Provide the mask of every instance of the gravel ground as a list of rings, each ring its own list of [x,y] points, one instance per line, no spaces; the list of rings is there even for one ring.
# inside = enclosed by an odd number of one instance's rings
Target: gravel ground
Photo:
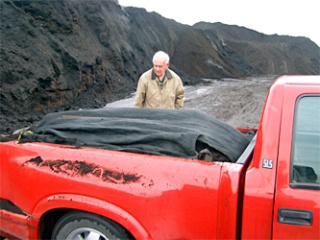
[[[253,128],[257,128],[259,123],[265,100],[269,89],[275,78],[273,77],[258,77],[260,78],[238,79],[229,79],[215,80],[205,79],[201,84],[194,86],[185,86],[186,94],[185,109],[196,109],[207,113],[235,127]],[[129,98],[107,104],[106,107],[133,107],[134,94]]]
[[[276,77],[257,77],[259,78],[236,79],[223,79],[219,80],[205,79],[202,83],[195,86],[185,86],[186,98],[184,108],[187,109],[196,109],[209,114],[227,123],[236,128],[238,127],[247,128],[257,128],[259,123],[265,100],[269,89]],[[124,99],[107,104],[106,107],[133,107],[134,97],[134,93],[128,98]],[[17,129],[13,135],[0,135],[0,141],[8,141],[17,138],[16,134],[22,129]]]

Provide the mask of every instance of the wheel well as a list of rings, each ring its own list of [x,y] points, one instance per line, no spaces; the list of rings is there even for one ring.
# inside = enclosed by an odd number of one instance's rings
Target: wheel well
[[[40,230],[39,228],[40,234],[40,239],[51,239],[51,236],[54,228],[59,219],[60,219],[65,215],[72,211],[85,212],[94,215],[99,216],[109,222],[113,225],[119,228],[124,232],[125,232],[128,237],[128,239],[134,239],[134,238],[130,232],[121,225],[114,221],[110,219],[100,215],[94,213],[83,211],[72,209],[54,209],[47,212],[41,217],[40,224]]]
[[[55,209],[47,212],[41,217],[40,224],[40,230],[39,228],[40,235],[40,239],[51,239],[52,232],[55,225],[59,219],[69,212],[73,210],[70,209]]]

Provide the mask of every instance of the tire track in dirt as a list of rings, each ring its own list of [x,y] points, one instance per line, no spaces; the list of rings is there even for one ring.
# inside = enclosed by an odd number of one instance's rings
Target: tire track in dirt
[[[198,86],[186,87],[186,96],[185,109],[196,109],[207,113],[235,127],[258,127],[266,96],[270,87],[274,80],[274,78],[271,77],[267,78],[259,78],[242,80],[238,79],[208,80],[207,83]],[[201,94],[196,94],[202,92]]]

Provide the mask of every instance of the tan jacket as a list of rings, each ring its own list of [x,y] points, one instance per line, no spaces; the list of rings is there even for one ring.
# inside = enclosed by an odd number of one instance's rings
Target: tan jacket
[[[146,72],[142,74],[139,80],[137,88],[135,100],[134,107],[145,108],[157,108],[178,109],[183,107],[185,96],[183,84],[181,79],[176,73],[171,70],[167,69],[165,75],[162,88],[161,88],[159,79],[154,72],[152,68]]]

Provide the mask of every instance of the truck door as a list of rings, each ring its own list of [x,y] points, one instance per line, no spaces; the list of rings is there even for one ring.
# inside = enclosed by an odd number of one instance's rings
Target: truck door
[[[277,176],[275,194],[273,226],[272,237],[275,239],[320,239],[320,93],[320,87],[318,83],[316,86],[304,86],[300,85],[287,85],[284,98],[284,108],[281,127]],[[305,93],[309,94],[302,94],[302,90]]]

